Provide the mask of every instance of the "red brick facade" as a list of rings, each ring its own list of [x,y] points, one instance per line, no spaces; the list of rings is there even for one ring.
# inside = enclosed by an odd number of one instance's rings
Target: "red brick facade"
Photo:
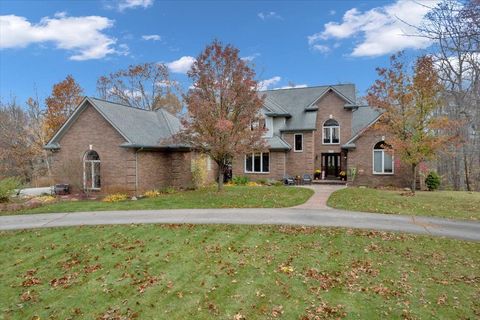
[[[110,125],[90,104],[81,112],[76,120],[65,132],[59,141],[61,148],[52,153],[52,165],[55,183],[69,183],[75,193],[83,187],[83,160],[85,153],[91,149],[96,151],[100,158],[101,193],[126,192],[130,194],[139,194],[147,190],[169,186],[184,188],[192,187],[191,161],[192,157],[199,157],[196,152],[182,152],[142,150],[120,147],[126,141],[119,132]],[[207,173],[207,182],[213,182],[216,174],[214,162]]]
[[[334,92],[330,90],[314,104],[318,107],[315,131],[281,132],[281,138],[291,146],[292,150],[277,152],[271,152],[270,161],[270,174],[244,173],[244,157],[237,157],[233,164],[233,176],[247,176],[253,180],[264,178],[279,179],[285,175],[295,176],[307,173],[312,175],[316,169],[322,169],[322,155],[333,154],[338,154],[340,163],[339,170],[349,173],[353,170],[357,173],[353,182],[350,178],[349,182],[357,185],[380,186],[392,186],[403,187],[408,186],[408,169],[398,159],[394,159],[394,173],[381,175],[373,173],[372,167],[373,163],[373,146],[382,138],[370,130],[355,141],[356,148],[348,151],[342,148],[352,137],[352,110],[344,107],[346,101]],[[339,144],[323,144],[323,124],[330,119],[334,119],[340,124]],[[294,136],[297,132],[303,134],[303,152],[297,152],[293,151],[294,141]]]

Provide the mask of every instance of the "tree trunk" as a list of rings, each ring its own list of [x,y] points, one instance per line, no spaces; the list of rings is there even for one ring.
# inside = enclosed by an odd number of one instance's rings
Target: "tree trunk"
[[[416,189],[416,170],[417,164],[412,164],[411,169],[411,189],[412,193],[415,193]]]
[[[463,150],[464,162],[464,168],[465,180],[467,191],[471,191],[470,178],[468,162],[468,158],[467,153],[464,146]]]
[[[223,184],[224,178],[224,171],[225,167],[224,167],[223,163],[219,164],[218,165],[218,177],[217,192],[223,191],[223,190],[224,182]]]

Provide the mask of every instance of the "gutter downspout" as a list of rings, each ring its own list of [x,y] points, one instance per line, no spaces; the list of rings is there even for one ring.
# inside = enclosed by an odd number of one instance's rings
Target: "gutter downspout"
[[[141,148],[136,150],[135,155],[135,193],[137,197],[138,195],[138,152],[142,151],[144,149],[142,146]]]

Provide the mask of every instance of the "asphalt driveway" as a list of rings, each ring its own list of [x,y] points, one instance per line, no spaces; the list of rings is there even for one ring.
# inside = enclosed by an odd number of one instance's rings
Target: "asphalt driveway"
[[[450,220],[438,218],[405,216],[344,211],[329,208],[321,209],[289,208],[254,208],[250,209],[192,209],[113,211],[62,213],[23,215],[0,216],[0,230],[10,230],[89,225],[128,224],[151,223],[181,223],[204,224],[269,224],[278,225],[282,224],[291,225],[340,227],[394,231],[441,236],[465,240],[480,241],[480,222]]]

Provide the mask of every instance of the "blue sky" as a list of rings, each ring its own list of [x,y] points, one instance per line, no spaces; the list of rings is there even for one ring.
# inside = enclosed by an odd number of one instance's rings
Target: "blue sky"
[[[42,100],[50,93],[52,85],[71,74],[85,90],[85,94],[94,96],[97,77],[134,64],[148,62],[164,62],[170,66],[172,77],[188,88],[189,84],[184,72],[204,47],[215,38],[238,47],[242,56],[253,64],[263,88],[274,89],[292,85],[306,86],[354,82],[362,95],[376,78],[375,67],[387,65],[390,53],[404,49],[412,57],[425,52],[430,45],[426,40],[414,37],[405,37],[409,27],[398,21],[397,16],[417,25],[428,9],[409,0],[381,1],[263,1],[169,1],[141,0],[93,1],[0,1],[0,97],[6,99],[15,94],[21,103],[32,94],[35,85]],[[434,5],[434,1],[425,0],[430,5]]]

